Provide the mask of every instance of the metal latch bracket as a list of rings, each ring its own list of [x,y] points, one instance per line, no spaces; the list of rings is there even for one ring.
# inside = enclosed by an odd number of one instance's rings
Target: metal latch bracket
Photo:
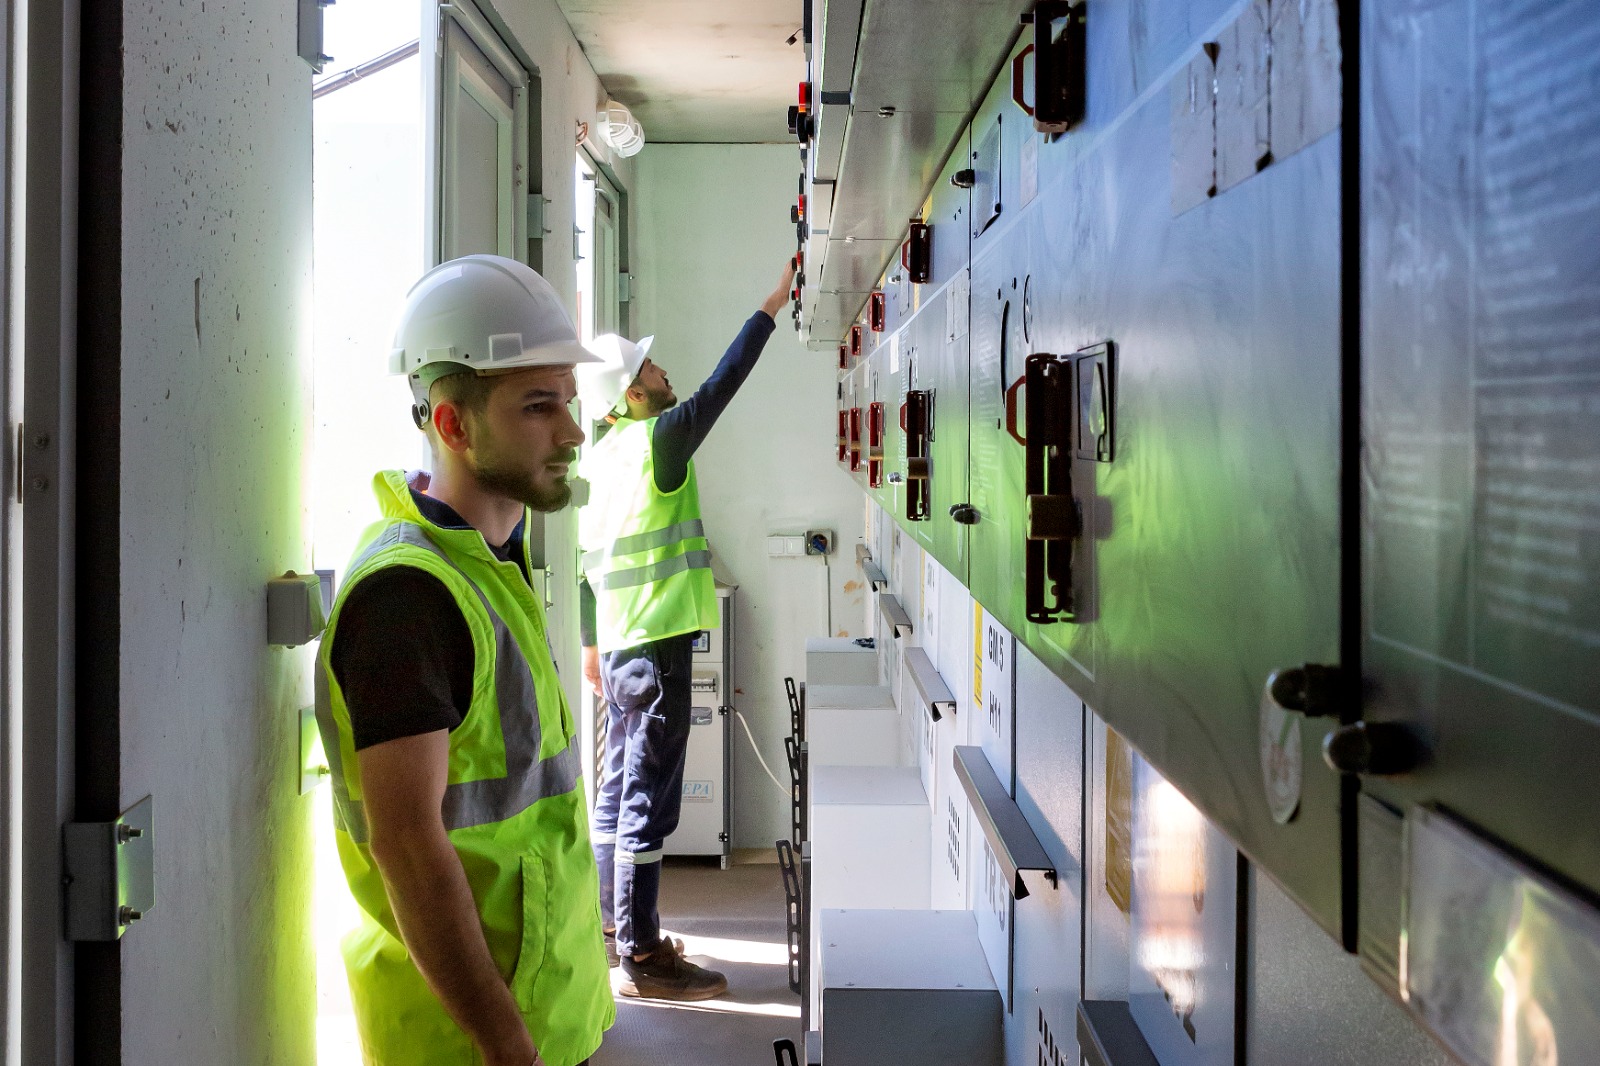
[[[70,941],[116,941],[131,924],[144,918],[154,906],[154,838],[153,799],[148,795],[113,821],[68,823],[63,830],[65,935]]]

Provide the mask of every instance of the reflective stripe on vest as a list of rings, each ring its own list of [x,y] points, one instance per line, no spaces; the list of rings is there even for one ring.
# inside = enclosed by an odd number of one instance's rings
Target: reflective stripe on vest
[[[583,555],[580,566],[586,571],[603,567],[612,556],[627,555],[662,547],[666,547],[683,540],[706,537],[702,519],[693,519],[661,529],[622,537],[613,542],[609,547],[588,552]]]
[[[601,589],[608,590],[631,587],[662,580],[673,575],[692,569],[711,569],[711,555],[710,550],[688,551],[683,555],[646,566],[609,572],[600,578]]]
[[[481,592],[474,589],[493,626],[496,650],[496,693],[506,765],[505,776],[447,785],[442,805],[445,829],[452,830],[504,821],[522,812],[538,800],[570,792],[577,787],[582,766],[575,736],[563,750],[541,761],[538,757],[542,737],[534,682],[530,668],[510,630]],[[368,827],[362,802],[350,798],[341,758],[337,730],[326,688],[326,671],[317,670],[317,718],[329,764],[336,825],[358,843],[368,843]],[[460,574],[458,566],[414,524],[395,523],[361,553],[350,567],[353,574],[377,552],[402,544],[428,550]]]

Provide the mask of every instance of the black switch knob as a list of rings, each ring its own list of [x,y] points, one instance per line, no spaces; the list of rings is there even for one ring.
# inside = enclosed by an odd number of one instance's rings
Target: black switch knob
[[[1338,716],[1343,708],[1346,687],[1343,672],[1339,667],[1316,664],[1305,664],[1301,666],[1275,672],[1267,679],[1272,700],[1285,710],[1299,712],[1309,717]]]
[[[1401,724],[1385,722],[1356,722],[1333,731],[1324,739],[1323,756],[1328,766],[1339,773],[1380,776],[1398,775],[1413,770],[1423,761],[1424,749],[1414,734]]]
[[[962,169],[951,175],[950,182],[954,187],[968,189],[974,187],[976,183],[976,172],[972,169]]]
[[[970,526],[978,523],[980,516],[977,508],[968,503],[952,505],[949,510],[950,517],[958,524]]]

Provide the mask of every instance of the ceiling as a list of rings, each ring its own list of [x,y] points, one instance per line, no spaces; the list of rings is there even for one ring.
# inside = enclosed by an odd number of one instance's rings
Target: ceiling
[[[801,26],[802,0],[557,0],[590,62],[612,97],[630,108],[643,126],[647,142],[792,143],[786,124],[787,109],[796,99],[796,85],[805,79],[803,44],[786,45],[786,39]]]

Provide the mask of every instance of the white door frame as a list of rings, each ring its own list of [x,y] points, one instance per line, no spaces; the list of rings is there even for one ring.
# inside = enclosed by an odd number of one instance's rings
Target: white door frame
[[[448,208],[447,168],[454,138],[446,117],[454,107],[454,92],[463,91],[492,112],[503,110],[503,101],[445,46],[446,25],[453,25],[476,45],[512,86],[514,103],[508,129],[502,125],[502,153],[509,152],[511,179],[509,250],[501,253],[524,262],[528,256],[527,213],[530,85],[533,74],[471,0],[450,0],[448,4],[430,3],[425,6],[421,39],[425,122],[424,149],[428,167],[424,190],[426,263],[430,268],[442,261],[455,223]],[[506,233],[501,234],[501,246],[506,247]]]
[[[62,827],[74,815],[74,699],[76,418],[77,181],[80,2],[44,3],[11,0],[7,7],[8,30],[16,31],[26,10],[25,81],[19,85],[6,70],[13,113],[23,121],[6,135],[7,174],[22,179],[7,188],[10,327],[6,338],[13,370],[20,359],[22,432],[9,425],[7,491],[15,501],[20,484],[22,541],[19,556],[20,614],[15,583],[7,581],[6,620],[25,618],[19,632],[6,629],[6,716],[20,715],[24,729],[8,722],[7,737],[20,737],[20,751],[6,753],[8,769],[21,768],[16,787],[8,780],[8,796],[21,800],[20,818],[13,815],[7,828],[20,828],[20,848],[8,840],[12,857],[26,856],[10,885],[7,916],[21,924],[9,932],[8,984],[20,975],[20,990],[8,988],[7,1053],[32,1066],[72,1062],[74,950],[63,938]],[[8,397],[8,424],[16,417],[15,397]]]

